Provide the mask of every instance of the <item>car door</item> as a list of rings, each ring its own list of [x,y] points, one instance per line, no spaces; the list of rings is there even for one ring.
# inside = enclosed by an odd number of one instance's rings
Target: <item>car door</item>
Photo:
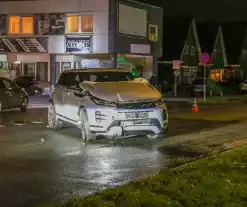
[[[52,89],[52,93],[51,95],[53,102],[55,106],[56,114],[61,115],[59,116],[64,116],[63,111],[63,94],[65,87],[63,83],[64,81],[64,73],[62,73],[59,78],[57,82],[57,84],[56,82]]]
[[[10,107],[16,107],[20,106],[22,101],[23,95],[23,93],[20,88],[18,88],[16,84],[10,80],[5,78],[3,79],[2,80],[5,87],[6,93],[8,95],[10,103]]]
[[[11,101],[9,97],[8,93],[4,84],[1,78],[0,79],[0,97],[1,109],[8,108],[9,108],[9,106],[11,103]]]
[[[65,114],[65,117],[70,121],[74,123],[77,122],[78,118],[78,112],[79,102],[79,98],[74,95],[75,92],[78,92],[78,88],[77,83],[78,82],[77,77],[77,73],[73,72],[69,73],[66,73],[65,76],[65,83],[66,87],[64,91],[63,98],[64,107],[63,110]]]

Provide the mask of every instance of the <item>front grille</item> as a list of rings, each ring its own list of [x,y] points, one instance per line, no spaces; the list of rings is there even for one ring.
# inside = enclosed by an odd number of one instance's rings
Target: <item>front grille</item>
[[[135,103],[119,103],[117,107],[123,109],[141,109],[154,108],[155,106],[155,102],[139,102]]]

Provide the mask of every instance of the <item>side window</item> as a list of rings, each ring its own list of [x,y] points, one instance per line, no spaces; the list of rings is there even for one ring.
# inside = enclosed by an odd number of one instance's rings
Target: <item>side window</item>
[[[13,88],[15,88],[15,85],[10,81],[6,79],[3,79],[2,81],[6,89]]]
[[[76,85],[77,80],[76,82],[77,74],[78,73],[74,73],[75,72],[71,73],[65,73],[64,76],[63,81],[63,85],[68,86],[72,86]]]

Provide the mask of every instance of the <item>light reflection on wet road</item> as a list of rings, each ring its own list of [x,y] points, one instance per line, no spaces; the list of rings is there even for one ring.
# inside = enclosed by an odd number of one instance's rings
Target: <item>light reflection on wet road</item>
[[[46,109],[33,109],[28,112],[23,114],[17,111],[5,112],[0,115],[0,124],[7,127],[0,127],[0,176],[1,206],[8,207],[33,207],[42,203],[51,202],[63,202],[74,196],[84,195],[101,190],[106,187],[118,185],[143,176],[147,176],[158,172],[162,166],[164,169],[168,160],[165,155],[161,155],[155,147],[161,140],[151,140],[141,137],[119,140],[112,142],[105,139],[99,140],[84,146],[79,138],[79,130],[75,128],[66,128],[58,132],[54,132],[46,127]],[[177,120],[171,120],[168,137],[180,133],[188,133],[192,129],[196,129],[195,124],[199,124],[198,128],[205,126],[205,122]],[[24,121],[29,123],[24,124]]]
[[[139,177],[150,175],[159,171],[160,166],[164,164],[166,160],[157,150],[152,149],[152,145],[146,146],[145,139],[140,137],[138,141],[144,147],[136,147],[132,145],[130,141],[118,141],[112,143],[105,139],[97,141],[88,145],[83,145],[79,137],[79,131],[75,128],[66,128],[59,132],[54,132],[46,128],[46,124],[30,124],[20,125],[21,121],[18,112],[12,112],[12,120],[4,118],[2,122],[8,126],[0,128],[0,163],[1,167],[0,174],[0,179],[1,201],[6,207],[33,206],[46,202],[62,202],[76,195],[84,195],[101,190],[105,187],[119,185]],[[18,126],[13,126],[13,118],[18,124]],[[40,115],[36,117],[42,117],[42,113]]]

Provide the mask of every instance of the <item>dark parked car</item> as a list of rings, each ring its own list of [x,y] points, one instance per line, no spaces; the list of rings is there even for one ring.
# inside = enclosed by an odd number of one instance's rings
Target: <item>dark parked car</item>
[[[21,111],[24,112],[27,110],[28,103],[29,101],[27,93],[24,91],[13,82],[10,80],[6,78],[0,77],[0,111],[4,110],[5,109],[20,108]]]
[[[204,92],[204,79],[202,78],[198,78],[194,80],[191,85],[187,85],[186,87],[182,87],[184,88],[184,92],[186,95],[193,96],[203,96]],[[213,80],[209,78],[207,78],[206,81],[206,91],[207,95],[212,96],[223,96],[223,91],[221,86]]]
[[[28,95],[32,96],[33,95],[42,95],[43,91],[44,90],[42,86],[38,85],[37,81],[33,79],[35,78],[31,76],[21,76],[14,79],[14,83],[15,83],[21,88],[25,91],[26,91]]]

